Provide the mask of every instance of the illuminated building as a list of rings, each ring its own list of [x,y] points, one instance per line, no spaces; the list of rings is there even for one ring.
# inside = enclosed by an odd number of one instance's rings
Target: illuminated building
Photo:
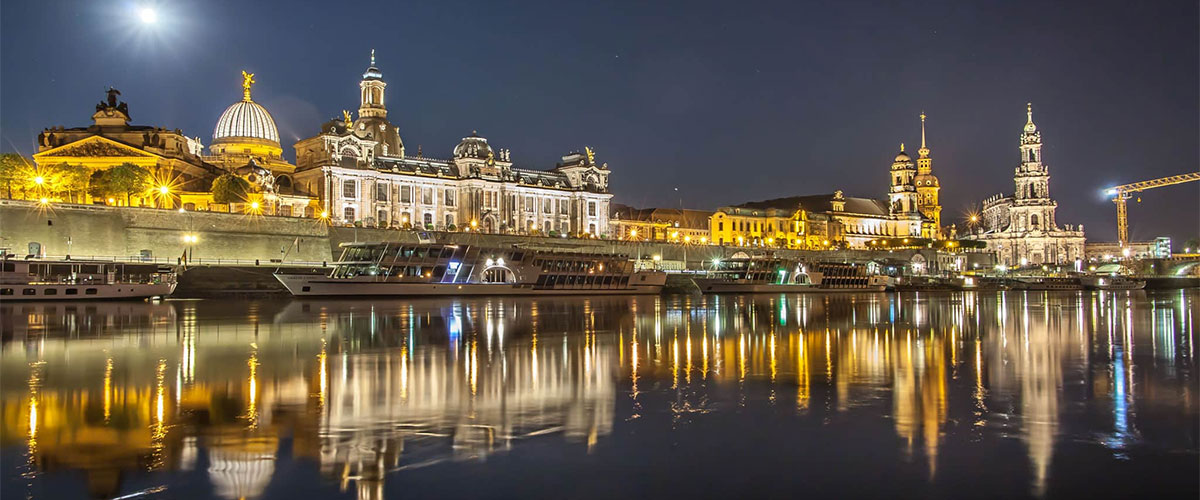
[[[486,138],[474,133],[462,139],[447,159],[426,158],[419,148],[415,155],[405,148],[396,126],[386,118],[385,82],[373,55],[360,83],[361,94],[357,121],[345,110],[340,118],[323,124],[319,134],[295,143],[297,158],[296,185],[320,196],[323,209],[337,222],[385,227],[417,227],[453,230],[470,226],[484,232],[502,232],[528,234],[604,234],[609,224],[608,164],[597,163],[592,149],[565,154],[557,166],[549,170],[534,170],[517,167],[508,150],[493,147]]]
[[[939,196],[940,190],[940,181],[932,172],[932,160],[929,149],[926,144],[925,123],[926,115],[922,112],[921,117],[921,146],[918,151],[917,172],[914,182],[917,193],[917,206],[924,219],[922,223],[922,236],[926,238],[938,238],[942,233],[940,215],[942,209]]]
[[[918,161],[914,163],[902,144],[890,167],[890,183],[887,201],[868,198],[848,197],[840,190],[830,194],[786,197],[721,208],[713,217],[710,226],[710,240],[720,244],[819,249],[844,245],[853,248],[868,248],[873,241],[883,238],[940,238],[942,234],[940,223],[940,181],[932,172],[932,159],[926,141],[924,124],[926,116],[921,113],[922,139]]]
[[[646,241],[656,241],[699,244],[710,242],[709,220],[715,213],[710,211],[685,209],[657,208],[638,209],[621,205],[614,205],[609,220],[610,234],[619,239]]]
[[[118,100],[119,90],[109,88],[106,100],[96,104],[91,126],[74,128],[54,127],[43,130],[38,136],[38,152],[33,155],[35,163],[40,169],[62,164],[83,166],[93,173],[109,169],[124,164],[132,164],[146,169],[157,177],[172,179],[179,189],[206,190],[211,179],[219,172],[201,158],[203,146],[198,138],[187,137],[180,130],[130,124],[130,112],[127,103]],[[127,199],[114,197],[112,203],[154,206],[154,200],[150,193],[138,193]],[[82,189],[78,202],[91,203],[91,197]]]
[[[997,195],[984,200],[981,216],[981,229],[970,237],[986,242],[989,250],[996,253],[1000,262],[1009,266],[1053,264],[1067,264],[1084,259],[1084,231],[1082,225],[1059,227],[1055,217],[1057,202],[1050,197],[1048,168],[1042,161],[1042,144],[1041,135],[1032,119],[1032,107],[1030,103],[1027,107],[1027,120],[1020,138],[1021,161],[1014,174],[1015,194],[1011,196]]]

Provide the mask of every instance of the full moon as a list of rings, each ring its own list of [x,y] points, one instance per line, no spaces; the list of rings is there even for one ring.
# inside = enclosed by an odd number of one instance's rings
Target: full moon
[[[138,10],[138,16],[142,23],[147,24],[152,24],[156,23],[157,19],[157,14],[155,10],[148,7],[144,7]]]

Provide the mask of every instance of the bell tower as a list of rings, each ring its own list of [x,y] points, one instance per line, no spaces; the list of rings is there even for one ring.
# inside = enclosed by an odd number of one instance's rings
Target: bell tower
[[[937,236],[941,234],[940,215],[942,208],[939,201],[940,181],[932,172],[932,159],[930,155],[931,151],[926,145],[925,123],[926,115],[922,112],[920,116],[921,120],[921,146],[918,151],[919,155],[917,162],[917,175],[914,180],[916,186],[918,206],[920,211],[930,225],[927,237]]]
[[[387,114],[384,97],[386,84],[382,79],[382,74],[375,64],[375,52],[373,48],[371,52],[370,65],[364,73],[360,86],[360,107],[358,113],[359,118],[386,118]]]

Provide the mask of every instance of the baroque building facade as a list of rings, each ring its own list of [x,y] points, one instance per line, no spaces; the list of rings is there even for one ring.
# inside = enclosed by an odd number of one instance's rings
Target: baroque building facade
[[[944,237],[940,222],[940,180],[933,174],[931,151],[926,142],[925,123],[926,115],[921,113],[921,145],[916,163],[905,151],[903,143],[889,170],[890,181],[886,200],[845,196],[840,190],[830,194],[787,197],[719,208],[710,220],[710,239],[714,244],[746,246],[773,246],[808,249],[817,249],[838,247],[867,248],[876,240],[891,238],[921,238],[934,239]]]
[[[470,227],[479,231],[530,234],[566,234],[599,236],[607,233],[610,199],[607,164],[596,163],[593,149],[565,154],[554,168],[545,171],[516,167],[509,150],[495,148],[475,132],[461,140],[448,159],[426,158],[419,149],[415,156],[407,153],[397,127],[388,120],[385,96],[386,84],[372,54],[371,63],[360,81],[360,102],[357,121],[345,110],[342,117],[323,124],[318,135],[296,142],[297,167],[294,178],[296,186],[319,197],[323,211],[333,222],[391,227],[417,227],[446,230]]]
[[[96,104],[91,126],[69,128],[58,126],[45,129],[37,136],[37,152],[33,156],[34,163],[40,168],[63,164],[84,166],[93,174],[124,164],[132,164],[150,171],[158,179],[172,179],[177,186],[184,189],[206,190],[213,177],[219,173],[218,169],[202,160],[203,146],[199,139],[186,136],[178,129],[171,130],[162,127],[131,125],[129,105],[119,100],[120,92],[110,87],[106,94],[106,99]],[[109,204],[123,205],[128,204],[152,206],[157,202],[151,192],[123,198],[115,196]],[[87,203],[91,197],[85,195],[79,200]]]
[[[1041,134],[1032,120],[1032,103],[1027,106],[1027,120],[1019,141],[1020,163],[1015,169],[1014,180],[1015,193],[1011,196],[997,195],[984,200],[981,215],[981,229],[970,237],[986,243],[989,250],[995,252],[1000,263],[1011,266],[1054,264],[1059,265],[1081,262],[1084,257],[1084,226],[1059,225],[1055,215],[1057,204],[1050,196],[1048,167],[1043,163]]]

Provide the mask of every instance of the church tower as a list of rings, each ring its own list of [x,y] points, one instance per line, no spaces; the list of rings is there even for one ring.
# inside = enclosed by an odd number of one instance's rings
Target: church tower
[[[932,174],[932,160],[926,142],[925,123],[926,115],[922,112],[920,116],[921,120],[921,146],[918,151],[919,155],[917,162],[917,174],[914,180],[917,196],[919,210],[927,221],[928,229],[923,228],[922,232],[924,237],[933,238],[939,237],[941,232],[940,215],[942,208],[939,201],[940,183],[937,177]]]
[[[371,49],[371,64],[364,73],[359,86],[361,91],[360,106],[358,113],[359,118],[386,118],[387,114],[384,98],[386,84],[382,79],[382,75],[375,63],[375,50]]]
[[[1055,216],[1056,202],[1051,199],[1048,188],[1049,178],[1048,169],[1042,162],[1042,142],[1040,133],[1032,119],[1032,104],[1027,103],[1027,122],[1024,127],[1019,147],[1022,162],[1015,170],[1014,181],[1015,185],[1014,204],[1010,211],[1013,227],[1027,231],[1051,231],[1056,229]]]
[[[917,194],[914,184],[914,178],[917,172],[910,157],[904,151],[904,145],[900,144],[900,151],[894,159],[891,169],[891,186],[889,191],[890,215],[912,215],[918,212]]]

